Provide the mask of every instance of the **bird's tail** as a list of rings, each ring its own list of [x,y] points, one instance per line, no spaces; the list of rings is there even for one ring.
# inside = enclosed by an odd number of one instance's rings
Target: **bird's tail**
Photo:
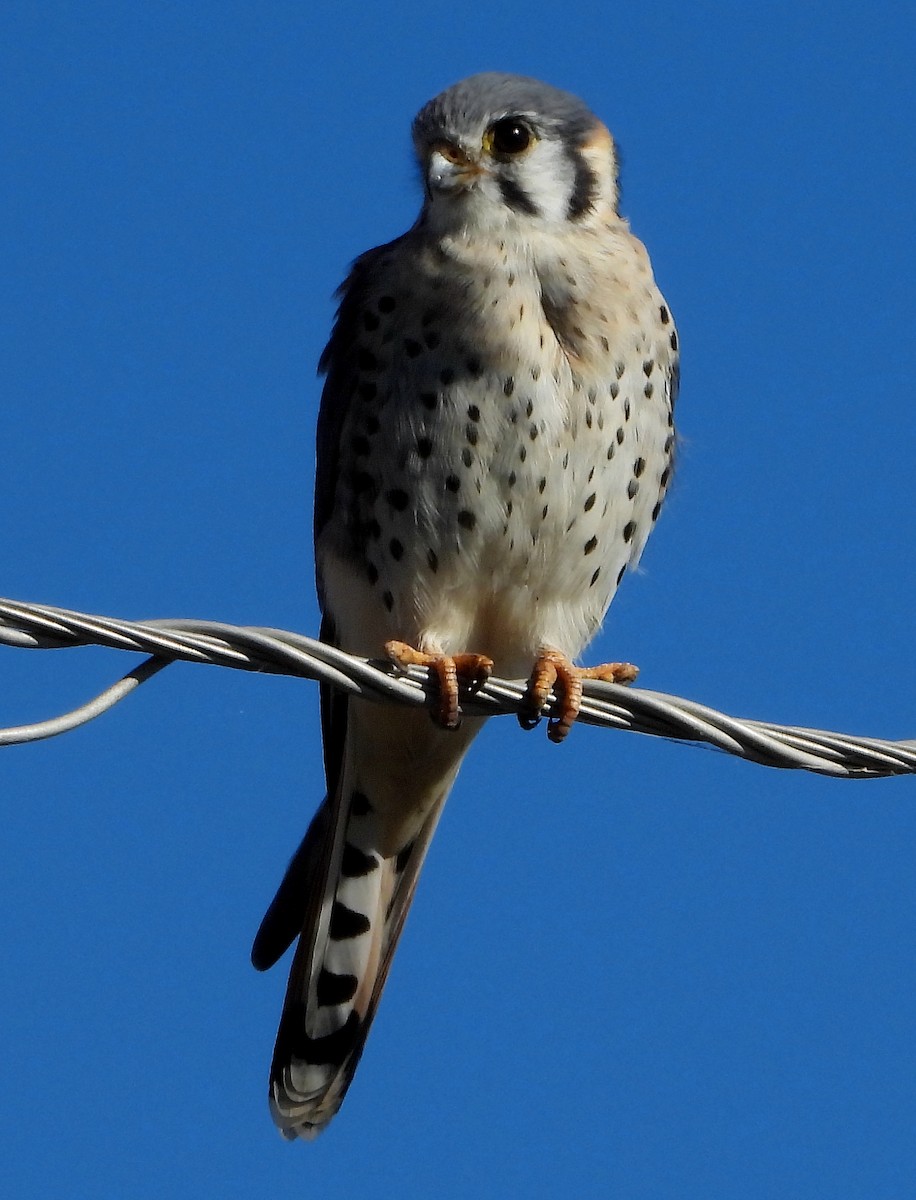
[[[327,798],[316,815],[256,936],[251,959],[258,969],[267,969],[300,933],[277,1037],[270,1078],[270,1102],[273,1118],[286,1138],[313,1138],[337,1112],[356,1069],[430,841],[463,754],[465,738],[433,730],[422,713],[435,738],[449,738],[458,753],[451,752],[448,768],[431,791],[428,782],[421,797],[411,795],[395,820],[372,789],[372,774],[362,781],[345,767],[336,796]]]

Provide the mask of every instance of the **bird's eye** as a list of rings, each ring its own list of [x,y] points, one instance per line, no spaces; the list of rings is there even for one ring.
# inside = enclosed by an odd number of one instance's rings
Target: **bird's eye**
[[[518,155],[528,149],[534,139],[533,132],[527,124],[518,118],[507,117],[493,123],[487,131],[485,143],[496,154],[506,156]]]

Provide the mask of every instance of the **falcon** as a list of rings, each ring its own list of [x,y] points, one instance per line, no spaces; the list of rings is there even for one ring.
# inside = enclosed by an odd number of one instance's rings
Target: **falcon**
[[[459,683],[477,687],[491,673],[529,679],[521,722],[531,728],[547,713],[549,737],[561,742],[576,717],[585,676],[627,682],[636,674],[627,663],[581,669],[574,662],[594,635],[625,572],[638,561],[672,475],[678,342],[671,314],[654,281],[647,253],[619,212],[617,155],[611,134],[578,98],[530,78],[487,72],[464,79],[429,102],[413,121],[413,140],[425,190],[421,213],[408,233],[357,258],[341,290],[339,312],[319,368],[326,374],[318,424],[314,544],[324,640],[356,655],[428,666],[439,688],[434,712],[376,705],[321,686],[321,713],[327,793],[255,937],[254,966],[265,970],[298,938],[271,1069],[270,1111],[285,1137],[313,1138],[337,1113],[356,1068],[443,804],[482,720],[459,715]]]

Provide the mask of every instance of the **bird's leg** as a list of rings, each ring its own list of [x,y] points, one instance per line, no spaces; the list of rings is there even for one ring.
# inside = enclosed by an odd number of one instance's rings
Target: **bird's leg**
[[[582,680],[595,679],[621,684],[633,682],[638,674],[638,668],[628,663],[609,663],[587,668],[576,667],[563,652],[544,647],[537,656],[528,682],[522,706],[518,714],[519,722],[524,729],[533,729],[540,721],[552,689],[556,691],[557,698],[548,723],[548,738],[558,744],[566,737],[579,713],[582,697]]]
[[[392,640],[385,643],[385,652],[392,662],[403,668],[415,665],[429,668],[436,679],[439,703],[432,715],[434,721],[446,729],[457,729],[461,720],[458,698],[458,680],[462,680],[475,692],[489,679],[494,665],[492,659],[482,654],[464,653],[452,656],[421,651],[403,642]]]

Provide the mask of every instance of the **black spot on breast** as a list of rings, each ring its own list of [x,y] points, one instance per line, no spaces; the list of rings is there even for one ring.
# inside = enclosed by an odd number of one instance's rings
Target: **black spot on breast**
[[[468,405],[467,414],[469,419],[474,422],[479,422],[480,418],[480,408],[475,404]]]
[[[403,511],[407,508],[409,501],[409,495],[402,489],[392,489],[387,492],[386,497],[389,504],[397,511]]]
[[[639,482],[635,479],[631,479],[628,485],[627,494],[629,499],[634,499],[639,490]]]
[[[445,484],[446,489],[451,492],[456,493],[460,490],[460,480],[458,476],[452,474],[446,477]]]
[[[438,396],[436,392],[424,392],[420,394],[420,400],[424,407],[429,410],[433,410],[436,408],[438,400]]]
[[[525,412],[526,417],[530,418],[533,413],[533,401],[529,398],[526,403]]]
[[[479,359],[475,357],[470,357],[465,361],[466,369],[472,378],[478,378],[482,372],[482,367]]]
[[[594,586],[600,575],[601,568],[599,566],[594,572],[591,578],[589,586],[591,587]]]
[[[331,940],[346,940],[363,935],[371,929],[371,923],[366,916],[349,908],[340,901],[335,901],[332,909],[328,933]]]
[[[586,556],[592,553],[597,546],[598,540],[596,536],[592,536],[584,545],[584,553]]]
[[[473,424],[467,424],[465,431],[465,437],[470,446],[476,446],[478,442],[478,432],[476,428]]]
[[[355,493],[371,500],[378,494],[378,485],[375,479],[371,475],[364,471],[355,471],[352,476],[352,486]]]
[[[632,540],[636,530],[636,524],[633,520],[626,523],[623,529],[623,540],[628,543]]]
[[[662,324],[668,324],[670,320],[670,316],[669,311],[665,305],[661,305],[659,310],[660,318]]]
[[[378,308],[380,312],[388,314],[394,311],[397,306],[395,298],[390,295],[383,295],[378,302]]]
[[[620,389],[618,383],[615,381],[610,383],[609,388],[609,392],[612,399],[616,399],[618,397]]]
[[[589,512],[593,508],[596,501],[596,493],[591,493],[585,501],[583,507],[585,512]]]
[[[619,427],[616,433],[616,440],[618,445],[622,445],[625,439],[625,432],[623,427]]]
[[[634,476],[637,478],[641,477],[644,471],[646,464],[644,457],[638,457],[635,461],[633,467]]]
[[[651,398],[654,392],[654,386],[650,381],[644,386],[644,394],[646,398]]]
[[[519,459],[523,464],[527,458],[527,450],[523,445],[519,450]]]
[[[536,440],[539,434],[538,428],[535,424],[531,424],[529,431],[529,437],[532,441]]]
[[[507,397],[513,394],[515,386],[515,381],[513,376],[509,376],[504,380],[503,389],[504,393]]]
[[[670,480],[671,472],[670,466],[666,466],[661,474],[659,482],[661,487],[665,488]]]
[[[670,337],[670,345],[672,350],[676,352],[678,349],[678,339],[676,331],[672,330]]]
[[[615,373],[618,380],[622,377],[625,372],[626,367],[624,363],[618,361],[615,366]]]
[[[643,363],[643,371],[647,378],[650,377],[654,369],[654,360],[645,360]]]
[[[470,449],[464,448],[461,455],[462,461],[465,467],[470,468],[474,462],[474,457]]]
[[[618,573],[616,582],[617,582],[618,587],[627,569],[626,564],[625,564]]]
[[[439,378],[441,383],[446,386],[450,385],[454,381],[455,373],[453,369],[449,368],[445,368],[440,371]]]
[[[403,556],[404,547],[401,541],[396,538],[392,538],[389,544],[389,548],[392,558],[399,562]]]
[[[654,507],[652,511],[651,518],[654,523],[659,515],[661,507],[661,502],[659,501]]]
[[[433,445],[431,439],[425,436],[421,436],[417,440],[416,446],[418,455],[423,459],[429,458],[432,452]]]
[[[546,487],[547,482],[546,477],[542,477],[539,481],[538,486],[538,490],[539,494],[543,494]]]
[[[457,515],[457,521],[460,526],[467,530],[473,530],[476,525],[476,517],[474,513],[468,510],[460,510]]]

